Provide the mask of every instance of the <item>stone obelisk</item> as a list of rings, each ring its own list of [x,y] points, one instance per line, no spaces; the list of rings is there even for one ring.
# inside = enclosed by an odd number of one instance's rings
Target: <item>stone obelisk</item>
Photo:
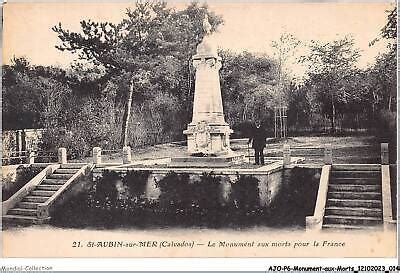
[[[220,85],[219,71],[221,67],[221,57],[217,56],[217,45],[210,40],[211,27],[206,14],[203,23],[204,37],[201,42],[197,47],[196,53],[192,58],[194,67],[196,71],[195,78],[195,87],[192,122],[188,125],[187,129],[183,133],[187,136],[188,148],[188,152],[192,154],[201,153],[207,155],[221,155],[230,153],[230,142],[229,137],[232,132],[224,118],[223,108]]]

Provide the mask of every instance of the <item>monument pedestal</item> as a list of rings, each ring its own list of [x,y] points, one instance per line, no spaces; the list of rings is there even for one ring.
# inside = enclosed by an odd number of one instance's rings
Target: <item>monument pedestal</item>
[[[230,148],[230,144],[229,137],[232,132],[228,124],[219,124],[207,123],[206,121],[202,121],[197,123],[191,123],[188,125],[188,129],[183,132],[187,136],[188,150],[189,154],[199,154],[216,155],[220,155],[227,154],[231,152]]]

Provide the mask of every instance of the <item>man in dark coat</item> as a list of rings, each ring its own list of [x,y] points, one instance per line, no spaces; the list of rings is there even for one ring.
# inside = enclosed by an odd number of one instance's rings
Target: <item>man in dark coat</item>
[[[255,164],[258,165],[261,163],[261,165],[264,165],[264,158],[263,149],[265,148],[266,144],[266,134],[264,129],[260,126],[260,122],[258,120],[255,125],[255,127],[249,140],[249,143],[252,143],[252,147],[255,151]]]

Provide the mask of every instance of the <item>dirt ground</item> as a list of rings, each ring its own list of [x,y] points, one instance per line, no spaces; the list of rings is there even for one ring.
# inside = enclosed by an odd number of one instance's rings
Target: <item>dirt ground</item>
[[[325,137],[292,137],[285,140],[276,141],[273,139],[267,139],[267,146],[264,151],[265,156],[282,156],[283,143],[289,144],[291,148],[291,152],[293,156],[300,156],[306,159],[305,163],[321,163],[323,160],[323,149],[326,144],[332,144],[333,163],[380,163],[380,144],[373,136],[357,136],[335,137],[323,136]],[[132,148],[132,156],[133,160],[139,160],[175,157],[187,155],[186,142],[172,142],[174,143],[161,144],[143,148]],[[248,157],[249,153],[252,160],[254,151],[248,145],[248,139],[231,139],[231,148],[236,152],[243,153]],[[103,155],[104,162],[122,162],[120,154]],[[320,149],[305,149],[308,147],[318,148]],[[86,161],[92,160],[89,157]]]

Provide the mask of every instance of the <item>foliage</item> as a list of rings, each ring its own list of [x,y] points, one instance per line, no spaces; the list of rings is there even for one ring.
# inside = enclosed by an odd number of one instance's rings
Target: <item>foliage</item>
[[[110,210],[111,208],[115,207],[118,197],[117,182],[121,180],[120,175],[114,171],[104,170],[101,177],[97,179],[94,187],[92,190],[91,195],[89,200],[92,207],[97,207],[102,209],[106,209]]]
[[[184,208],[191,204],[191,193],[193,192],[190,184],[189,183],[189,174],[178,174],[174,172],[170,172],[155,184],[159,187],[161,192],[159,198],[160,205],[167,208],[171,206],[174,207]]]
[[[50,67],[31,66],[25,58],[14,58],[11,65],[3,65],[3,86],[2,93],[3,101],[2,105],[3,121],[3,128],[12,129],[32,128],[51,127],[59,125],[64,118],[63,114],[63,110],[68,108],[68,103],[67,98],[70,92],[66,84],[57,79],[64,76],[63,72],[58,69]]]
[[[347,36],[346,37],[326,43],[322,43],[317,41],[311,41],[310,48],[310,54],[302,57],[302,61],[308,64],[308,78],[305,85],[314,93],[313,97],[320,106],[320,110],[331,118],[331,130],[334,132],[336,128],[335,120],[340,109],[338,109],[339,105],[345,104],[354,94],[350,93],[348,89],[344,88],[344,84],[351,79],[355,69],[356,62],[360,56],[358,49],[354,49],[354,38]]]
[[[276,65],[274,61],[266,55],[262,55],[245,52],[239,54],[235,54],[229,51],[221,51],[220,54],[223,60],[223,68],[221,71],[221,87],[225,112],[228,123],[232,124],[240,123],[245,121],[258,119],[263,120],[272,120],[273,107],[276,105],[277,95],[274,86],[276,83]]]
[[[77,223],[63,220],[64,217],[57,215],[53,221],[55,225],[80,226],[119,226],[123,225],[148,226],[152,225],[163,226],[169,226],[174,225],[220,227],[230,225],[243,226],[264,223],[266,210],[259,206],[258,185],[258,180],[250,176],[240,177],[238,185],[234,190],[236,207],[232,202],[221,202],[221,177],[212,173],[205,173],[191,180],[189,175],[170,172],[156,184],[160,190],[160,195],[158,200],[147,199],[143,194],[148,179],[149,171],[129,171],[122,177],[114,171],[104,171],[89,193],[82,194],[58,210],[62,211],[61,215],[68,215],[70,219],[75,214],[79,214]],[[125,192],[125,188],[130,189]]]
[[[293,57],[296,52],[299,45],[300,45],[300,41],[292,34],[285,32],[282,33],[277,41],[272,41],[271,45],[274,50],[274,57],[276,61],[277,65],[277,84],[275,87],[276,89],[278,106],[284,106],[288,104],[287,92],[285,92],[290,84],[290,80],[287,78],[290,73],[288,70],[287,63],[289,59]]]
[[[1,182],[2,194],[2,200],[4,201],[11,197],[14,194],[33,178],[42,171],[42,168],[39,168],[31,166],[19,166],[16,171],[16,177],[15,181],[7,180],[3,179],[2,184]]]
[[[200,180],[194,182],[192,191],[193,193],[193,203],[199,207],[205,209],[217,209],[220,205],[220,198],[221,190],[220,186],[221,178],[213,173],[204,173],[200,176]]]
[[[232,199],[234,200],[235,206],[241,210],[248,211],[256,208],[260,206],[260,200],[258,184],[259,184],[259,180],[253,176],[249,175],[240,175],[235,183],[232,184]]]
[[[147,181],[150,174],[150,172],[148,171],[128,171],[124,177],[123,176],[122,182],[128,187],[130,196],[133,197],[139,197],[145,193]]]
[[[381,33],[382,37],[386,39],[391,39],[396,40],[397,38],[397,7],[395,4],[392,9],[387,11],[388,15],[387,16],[387,21],[384,27],[382,28]]]
[[[82,34],[63,29],[61,23],[53,28],[62,43],[56,47],[61,50],[66,50],[78,54],[79,58],[90,62],[94,65],[102,66],[107,72],[105,76],[112,80],[118,79],[121,88],[119,92],[121,101],[131,97],[136,104],[142,107],[141,103],[146,99],[152,100],[164,92],[180,98],[182,89],[186,89],[188,79],[192,77],[187,69],[187,62],[194,53],[195,46],[200,40],[202,34],[200,22],[206,12],[209,16],[213,31],[222,23],[222,19],[208,10],[206,5],[201,7],[196,3],[190,4],[186,9],[179,11],[167,8],[167,4],[163,2],[138,1],[133,10],[128,9],[126,13],[127,18],[118,24],[92,22],[94,21],[81,21]],[[131,105],[131,101],[127,100],[122,120],[122,129],[121,139],[124,144],[130,142],[127,138]],[[178,124],[182,125],[182,121]]]

